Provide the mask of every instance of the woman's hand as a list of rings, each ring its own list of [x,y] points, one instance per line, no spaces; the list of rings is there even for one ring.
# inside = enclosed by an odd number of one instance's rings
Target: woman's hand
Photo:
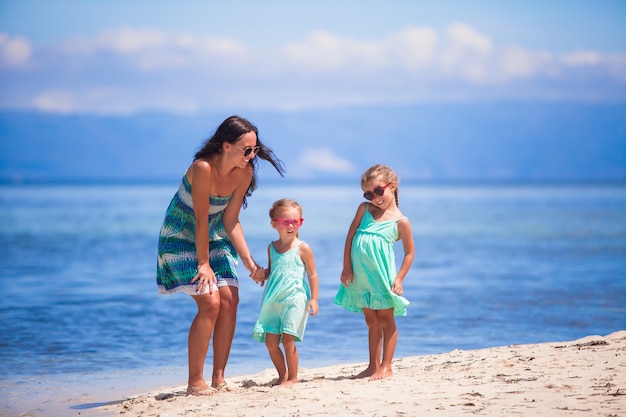
[[[191,281],[192,284],[197,282],[196,291],[197,294],[204,294],[207,289],[209,294],[212,294],[213,289],[217,289],[217,280],[215,274],[212,269],[208,263],[205,263],[198,265],[198,272],[194,278]]]

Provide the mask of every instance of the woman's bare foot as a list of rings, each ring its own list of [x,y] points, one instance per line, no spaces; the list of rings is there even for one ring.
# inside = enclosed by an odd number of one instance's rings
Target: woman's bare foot
[[[370,381],[384,379],[392,376],[393,374],[391,368],[383,367],[371,375],[370,380]]]
[[[216,390],[214,391],[221,391],[230,392],[231,390],[230,388],[225,381],[223,381],[212,387]]]

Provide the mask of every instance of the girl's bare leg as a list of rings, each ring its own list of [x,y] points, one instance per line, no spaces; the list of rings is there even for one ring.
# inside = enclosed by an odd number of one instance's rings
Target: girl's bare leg
[[[212,295],[206,294],[192,297],[198,305],[198,311],[190,327],[188,339],[188,361],[189,373],[187,394],[198,395],[209,395],[214,391],[207,384],[203,377],[204,364],[207,353],[211,335],[214,329],[220,305],[220,298],[218,293],[214,292]]]
[[[369,364],[365,370],[353,377],[358,378],[370,377],[379,370],[382,345],[382,332],[378,318],[377,311],[365,308],[363,310],[366,323],[368,327]]]
[[[237,309],[239,300],[238,291],[236,287],[225,286],[219,288],[220,304],[219,313],[215,325],[213,344],[214,355],[213,360],[212,387],[219,389],[228,388],[225,384],[224,374],[230,351],[234,335],[235,330]]]
[[[383,334],[383,355],[382,362],[379,369],[371,376],[370,380],[374,380],[383,379],[392,376],[392,363],[397,341],[397,330],[392,308],[384,310],[378,310],[377,313],[378,318]]]
[[[287,377],[287,369],[285,363],[285,359],[282,351],[280,348],[280,335],[276,334],[266,333],[266,345],[271,359],[278,373],[278,379],[274,385],[279,385],[285,382]]]
[[[282,385],[291,385],[298,382],[298,367],[299,357],[295,341],[295,336],[288,334],[283,334],[283,346],[285,350],[285,353],[288,373],[286,381]]]

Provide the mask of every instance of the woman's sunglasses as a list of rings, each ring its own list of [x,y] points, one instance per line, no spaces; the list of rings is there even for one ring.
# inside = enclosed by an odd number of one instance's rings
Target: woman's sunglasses
[[[363,194],[364,198],[371,201],[372,200],[377,196],[381,196],[383,195],[385,190],[388,186],[392,184],[392,181],[384,186],[380,186],[376,187],[373,191],[367,191]]]
[[[279,226],[283,228],[286,228],[292,225],[295,227],[298,227],[302,225],[304,220],[303,218],[296,219],[288,218],[277,218],[272,220]]]
[[[261,148],[259,146],[255,146],[253,147],[247,146],[249,147],[242,148],[243,152],[243,155],[246,157],[250,155],[253,151],[256,156]]]

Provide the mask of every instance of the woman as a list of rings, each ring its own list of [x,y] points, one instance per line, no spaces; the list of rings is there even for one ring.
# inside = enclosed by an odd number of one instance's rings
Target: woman
[[[197,304],[198,312],[190,327],[188,345],[189,377],[187,395],[209,395],[221,389],[228,389],[224,379],[224,373],[235,330],[237,305],[239,300],[236,268],[239,257],[254,280],[259,283],[264,277],[264,272],[254,260],[250,253],[238,218],[241,206],[246,207],[247,199],[256,187],[256,157],[271,163],[282,176],[284,171],[281,161],[277,159],[271,150],[259,141],[257,128],[244,118],[233,116],[226,119],[218,128],[215,133],[196,154],[167,210],[159,238],[157,276],[158,292],[167,294],[179,292],[190,294]],[[204,379],[203,370],[211,335],[214,334],[213,346],[214,350],[212,381],[210,387]]]

